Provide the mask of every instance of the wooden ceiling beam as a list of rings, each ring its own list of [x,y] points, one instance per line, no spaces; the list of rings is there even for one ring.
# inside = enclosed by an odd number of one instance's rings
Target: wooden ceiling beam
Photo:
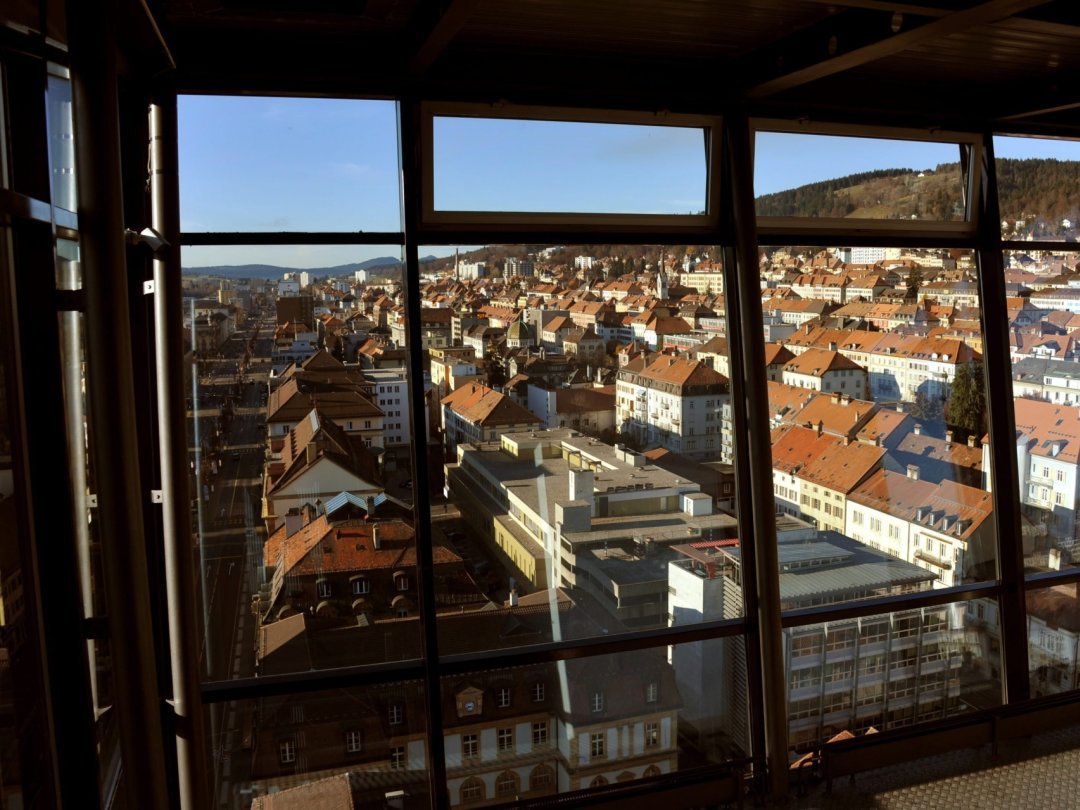
[[[1045,4],[1050,0],[989,0],[975,6],[934,18],[916,17],[871,9],[851,8],[750,55],[749,62],[766,69],[749,80],[745,95],[749,98],[761,98],[792,89],[813,81],[847,71],[928,42],[1005,19]],[[897,21],[899,25],[896,31],[892,30]]]
[[[428,31],[410,60],[407,69],[408,76],[419,77],[426,73],[465,24],[476,8],[480,4],[480,0],[451,0]]]

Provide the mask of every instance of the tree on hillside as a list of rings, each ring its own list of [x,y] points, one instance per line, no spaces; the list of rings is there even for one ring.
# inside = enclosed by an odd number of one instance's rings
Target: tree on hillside
[[[973,363],[967,363],[957,367],[956,375],[945,410],[945,420],[951,427],[964,433],[963,439],[972,434],[980,436],[985,432],[986,406],[985,383],[981,365]]]

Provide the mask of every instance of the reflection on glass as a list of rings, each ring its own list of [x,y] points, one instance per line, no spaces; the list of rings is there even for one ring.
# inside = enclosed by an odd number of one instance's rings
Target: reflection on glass
[[[898,220],[964,221],[965,217],[964,184],[959,161],[959,144],[761,131],[755,135],[755,190],[758,216]]]
[[[383,685],[217,704],[207,707],[216,801],[224,805],[264,810],[280,807],[353,807],[360,808],[427,807],[426,707],[422,682],[411,681]],[[235,797],[243,797],[243,804],[232,804]]]
[[[1000,637],[996,600],[970,601],[784,630],[784,641],[788,687],[789,740],[794,755],[810,750],[844,732],[861,735],[949,717],[974,709],[986,708],[1000,704]]]
[[[688,764],[716,763],[745,756],[747,702],[741,639],[734,638],[553,663],[503,669],[442,679],[447,776],[452,805],[531,798],[676,772]]]
[[[1070,584],[1027,591],[1026,606],[1028,618],[1028,650],[1031,694],[1035,697],[1055,694],[1080,688],[1080,676],[1077,669],[1080,633],[1080,593],[1075,582]]]
[[[178,98],[181,227],[185,231],[401,231],[396,102],[391,101],[271,97],[187,96]]]
[[[1072,282],[1080,255],[1063,251],[1006,252],[1005,257],[1005,278],[1009,296],[1008,305],[1017,451],[1017,466],[1025,564],[1030,572],[1053,570],[1076,564],[1078,484],[1078,451],[1080,447],[1080,370],[1076,343],[1071,333],[1080,308],[1077,285]]]
[[[707,162],[705,133],[702,128],[438,116],[434,120],[434,206],[436,211],[545,212],[636,214],[701,214],[706,212]]]
[[[75,172],[74,129],[72,110],[71,85],[66,69],[51,65],[47,88],[48,110],[49,157],[51,177],[50,191],[53,205],[60,209],[58,223],[74,227],[73,215],[77,208],[77,192]]]
[[[1080,232],[1080,207],[1071,191],[1080,181],[1080,141],[1048,138],[994,136],[994,146],[1002,237],[1009,240],[1029,240],[1076,241]]]
[[[441,651],[448,653],[589,637],[613,632],[673,626],[742,616],[742,598],[716,599],[713,592],[724,587],[720,571],[710,563],[718,549],[738,543],[732,460],[729,371],[722,269],[715,249],[681,246],[566,246],[544,249],[502,245],[461,252],[425,263],[421,296],[434,411],[431,439],[441,447],[440,479],[433,487],[433,537],[464,561],[480,601],[444,612],[439,621]],[[481,620],[515,627],[514,631],[469,632]]]
[[[188,337],[190,469],[201,564],[200,583],[206,635],[201,652],[205,677],[218,679],[411,659],[419,656],[417,542],[410,488],[408,389],[403,350],[395,345],[389,326],[402,300],[399,260],[363,268],[277,269],[270,279],[256,268],[193,267],[185,270],[184,322]],[[449,551],[436,553],[436,579],[455,608],[471,586],[462,561]],[[393,248],[373,247],[372,255],[385,257]]]
[[[763,307],[766,323],[766,367],[773,452],[773,485],[777,508],[782,582],[790,581],[790,592],[781,594],[786,608],[819,605],[988,579],[996,575],[996,548],[989,481],[981,321],[973,256],[967,251],[872,248],[840,248],[811,255],[776,249],[762,265]]]

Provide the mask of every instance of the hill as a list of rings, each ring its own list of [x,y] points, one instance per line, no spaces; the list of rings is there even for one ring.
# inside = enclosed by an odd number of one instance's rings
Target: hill
[[[218,276],[226,278],[251,278],[280,280],[286,272],[300,272],[297,268],[260,264],[190,267],[181,268],[184,274]],[[392,257],[377,257],[360,262],[327,267],[303,268],[303,271],[320,278],[348,276],[359,270],[389,270],[388,275],[393,275],[400,271],[400,259]]]
[[[887,169],[850,175],[758,197],[757,212],[764,216],[955,220],[962,218],[963,206],[960,190],[959,163],[948,163],[921,172],[905,168]],[[1000,209],[1003,218],[1010,220],[1024,219],[1029,229],[1053,231],[1064,217],[1076,221],[1080,212],[1080,161],[1063,161],[1052,159],[998,159],[997,164]]]

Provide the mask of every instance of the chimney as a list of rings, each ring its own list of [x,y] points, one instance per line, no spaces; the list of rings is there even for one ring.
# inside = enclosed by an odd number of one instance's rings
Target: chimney
[[[316,442],[310,441],[306,447],[306,464],[311,465],[316,460],[318,452],[318,447]]]
[[[569,493],[572,500],[583,500],[592,502],[594,497],[594,491],[595,481],[593,472],[590,470],[572,469],[569,472]]]
[[[291,536],[301,529],[305,525],[304,516],[300,514],[300,510],[293,508],[288,511],[285,516],[285,531],[286,537]]]
[[[924,519],[927,511],[927,507],[918,507],[916,511],[916,520],[920,522]]]
[[[382,542],[378,532],[378,523],[373,523],[371,528],[373,549],[377,550],[381,550],[382,546]]]
[[[823,432],[823,421],[819,420],[816,427],[817,436],[821,436]]]
[[[509,606],[514,607],[518,606],[519,602],[519,596],[517,588],[512,588],[509,593]]]
[[[841,401],[841,395],[837,392],[833,392],[831,396],[832,402],[835,404],[839,404]]]
[[[970,448],[976,448],[976,438],[974,434],[970,434],[967,439],[967,446]]]
[[[913,429],[915,435],[921,435],[922,427],[921,423],[916,422]]]
[[[953,430],[946,430],[945,435],[945,440],[948,445],[951,445],[953,441]]]
[[[906,468],[907,472],[907,478],[914,480],[920,480],[920,469],[918,465],[913,464],[909,464]]]

